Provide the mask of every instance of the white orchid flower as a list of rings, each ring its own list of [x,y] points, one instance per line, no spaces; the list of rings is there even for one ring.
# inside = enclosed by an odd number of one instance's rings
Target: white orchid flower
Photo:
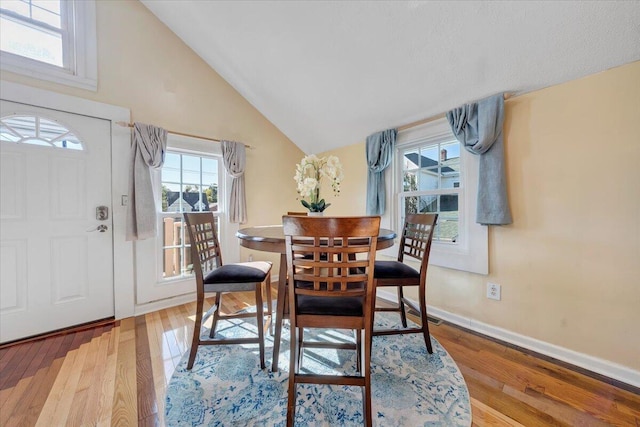
[[[297,193],[304,199],[308,199],[309,203],[305,206],[312,205],[316,210],[316,205],[320,204],[320,210],[323,210],[325,206],[328,206],[320,196],[321,185],[322,181],[328,182],[331,186],[335,196],[339,195],[341,182],[343,178],[343,170],[342,165],[337,156],[319,157],[313,154],[304,157],[299,164],[296,165],[296,171],[293,178],[297,184]]]

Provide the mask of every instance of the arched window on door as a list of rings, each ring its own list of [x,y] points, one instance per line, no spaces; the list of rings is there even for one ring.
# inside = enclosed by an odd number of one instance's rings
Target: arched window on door
[[[25,144],[80,151],[84,150],[82,143],[74,133],[66,126],[54,120],[40,116],[24,115],[11,115],[0,118],[0,141],[4,143],[10,143]]]

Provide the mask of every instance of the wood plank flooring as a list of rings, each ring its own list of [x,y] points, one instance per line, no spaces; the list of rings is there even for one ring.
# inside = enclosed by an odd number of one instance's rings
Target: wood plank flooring
[[[177,364],[190,345],[195,304],[191,303],[97,327],[36,340],[0,349],[0,426],[162,426],[166,386]],[[640,426],[640,390],[596,375],[589,375],[448,324],[430,326],[431,333],[448,351],[461,369],[470,391],[474,426]],[[224,295],[222,308],[228,312],[254,305],[252,293],[238,296]]]

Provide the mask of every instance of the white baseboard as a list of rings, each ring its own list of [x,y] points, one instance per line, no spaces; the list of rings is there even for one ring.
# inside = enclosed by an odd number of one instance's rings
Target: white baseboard
[[[136,305],[134,309],[135,311],[135,316],[137,316],[160,310],[165,309],[176,306],[195,301],[196,299],[196,293],[192,292],[187,294],[181,295],[175,297],[154,301],[148,303]]]
[[[427,310],[429,315],[463,327],[487,336],[495,338],[506,342],[562,361],[601,375],[617,380],[636,387],[640,387],[640,372],[619,364],[575,351],[516,333],[511,331],[481,322],[474,319],[462,316],[428,305]],[[376,293],[379,298],[391,301],[397,301],[397,294],[381,290]]]
[[[134,315],[136,316],[146,314],[152,312],[161,310],[191,302],[196,301],[196,292],[185,294],[173,297],[142,304],[139,304],[134,307]],[[278,275],[271,275],[271,284],[277,288],[278,280]]]

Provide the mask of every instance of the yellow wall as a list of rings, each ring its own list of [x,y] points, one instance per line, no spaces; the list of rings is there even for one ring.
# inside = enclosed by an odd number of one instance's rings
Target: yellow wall
[[[631,64],[567,83],[513,98],[507,101],[504,125],[509,197],[514,219],[511,226],[489,228],[490,275],[484,276],[430,266],[428,282],[428,303],[444,310],[553,344],[640,370],[640,174],[640,61]],[[338,155],[345,166],[345,183],[341,196],[330,209],[337,214],[364,209],[366,186],[364,143],[325,153]],[[488,281],[502,284],[502,301],[486,300],[484,287]]]
[[[343,165],[344,177],[340,187],[340,195],[336,197],[332,194],[330,186],[326,186],[323,184],[321,196],[331,205],[325,213],[329,215],[339,216],[362,215],[366,215],[366,185],[367,167],[364,144],[354,144],[334,151],[320,154],[321,156],[333,154],[337,155]]]
[[[246,184],[249,225],[280,223],[282,213],[297,208],[295,186],[293,179],[295,165],[304,154],[299,149],[138,1],[97,1],[98,74],[99,78],[98,92],[94,92],[36,80],[6,72],[0,73],[2,79],[105,103],[126,107],[131,110],[132,120],[153,124],[172,130],[204,136],[242,141],[256,148],[247,151]]]

